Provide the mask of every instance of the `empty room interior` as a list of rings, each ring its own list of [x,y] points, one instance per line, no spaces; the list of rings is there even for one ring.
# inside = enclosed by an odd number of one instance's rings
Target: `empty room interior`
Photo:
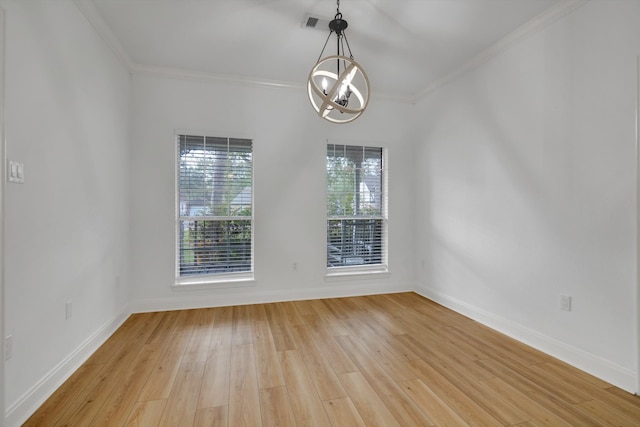
[[[2,353],[0,401],[4,425],[178,425],[241,426],[640,425],[639,184],[640,0],[0,0],[2,183],[1,305]]]

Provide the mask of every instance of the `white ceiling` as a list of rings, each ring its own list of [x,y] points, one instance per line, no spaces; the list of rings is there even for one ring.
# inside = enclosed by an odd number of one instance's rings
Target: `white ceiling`
[[[84,0],[83,12],[92,9],[94,25],[96,19],[102,22],[96,27],[115,43],[133,67],[184,73],[192,73],[263,82],[303,85],[325,42],[328,32],[303,28],[301,24],[307,13],[332,19],[336,12],[336,0]],[[350,26],[346,32],[354,57],[367,71],[374,93],[406,99],[411,99],[490,52],[504,47],[568,9],[575,6],[578,0],[341,0],[340,10]],[[325,53],[335,53],[335,44],[330,44]]]

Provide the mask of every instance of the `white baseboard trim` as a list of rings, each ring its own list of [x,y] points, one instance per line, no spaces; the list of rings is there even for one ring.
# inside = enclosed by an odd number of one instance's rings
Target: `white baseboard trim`
[[[280,290],[264,292],[248,292],[246,287],[234,293],[214,294],[204,295],[200,292],[179,291],[172,298],[163,298],[134,301],[129,304],[122,313],[101,327],[20,397],[7,408],[5,415],[5,425],[11,427],[23,424],[98,348],[121,326],[131,313],[239,305],[323,298],[332,298],[367,295],[406,292],[414,292],[415,283],[377,284],[370,280],[356,283],[351,278],[350,283],[335,283],[334,285],[303,289],[294,291],[288,290]]]
[[[326,298],[333,298],[405,292],[415,292],[442,305],[535,348],[600,378],[631,393],[637,393],[638,377],[637,373],[594,355],[525,327],[440,292],[415,283],[377,284],[373,281],[364,280],[360,283],[332,283],[332,286],[325,286],[295,290],[278,290],[263,292],[248,292],[246,287],[240,292],[204,295],[199,292],[180,292],[172,297],[133,301],[122,313],[101,327],[18,399],[7,408],[5,421],[7,426],[18,426],[25,422],[45,400],[89,358],[122,324],[131,313],[239,305]]]
[[[17,400],[8,406],[5,415],[5,425],[10,427],[22,425],[55,391],[121,326],[128,317],[131,312],[127,309],[105,324],[89,337],[78,347],[52,369]]]
[[[332,298],[404,292],[413,292],[415,288],[415,283],[376,284],[374,280],[364,281],[354,284],[352,279],[347,283],[332,282],[331,286],[325,285],[320,287],[308,288],[297,290],[277,290],[260,292],[252,291],[245,287],[236,292],[208,294],[185,291],[176,292],[175,296],[168,298],[145,299],[132,302],[130,306],[132,313],[202,308],[278,302],[313,299]]]
[[[638,373],[595,355],[523,326],[515,323],[462,301],[423,285],[417,285],[415,292],[423,296],[506,335],[569,364],[631,393],[637,393]]]

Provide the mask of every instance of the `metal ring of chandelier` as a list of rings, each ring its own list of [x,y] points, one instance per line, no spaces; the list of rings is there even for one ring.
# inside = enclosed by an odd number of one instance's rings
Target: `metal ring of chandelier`
[[[308,80],[308,93],[311,103],[315,110],[322,118],[334,123],[348,123],[359,117],[367,107],[369,99],[369,80],[361,66],[354,60],[345,56],[333,55],[320,60],[310,72]],[[340,61],[343,65],[342,69],[338,75],[335,65],[336,61]]]
[[[340,0],[337,0],[337,12],[334,19],[329,24],[330,32],[317,62],[311,71],[307,80],[307,92],[312,105],[316,112],[324,119],[333,123],[348,123],[359,117],[365,110],[369,102],[370,90],[369,80],[364,70],[353,58],[345,32],[348,25],[347,21],[342,19],[342,15],[339,10]],[[321,59],[329,40],[334,32],[336,36],[337,54]],[[345,41],[349,56],[345,52]]]

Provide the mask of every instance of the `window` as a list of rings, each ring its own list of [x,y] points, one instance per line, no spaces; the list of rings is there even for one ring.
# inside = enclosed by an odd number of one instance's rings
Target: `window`
[[[216,280],[222,277],[249,273],[253,271],[253,224],[252,217],[253,195],[252,140],[241,139],[184,135],[178,135],[177,219],[177,278],[186,279],[211,275]]]
[[[385,176],[382,148],[328,144],[327,149],[327,267],[334,270],[356,267],[360,269],[371,266],[377,269],[386,264],[386,206],[384,190]]]

